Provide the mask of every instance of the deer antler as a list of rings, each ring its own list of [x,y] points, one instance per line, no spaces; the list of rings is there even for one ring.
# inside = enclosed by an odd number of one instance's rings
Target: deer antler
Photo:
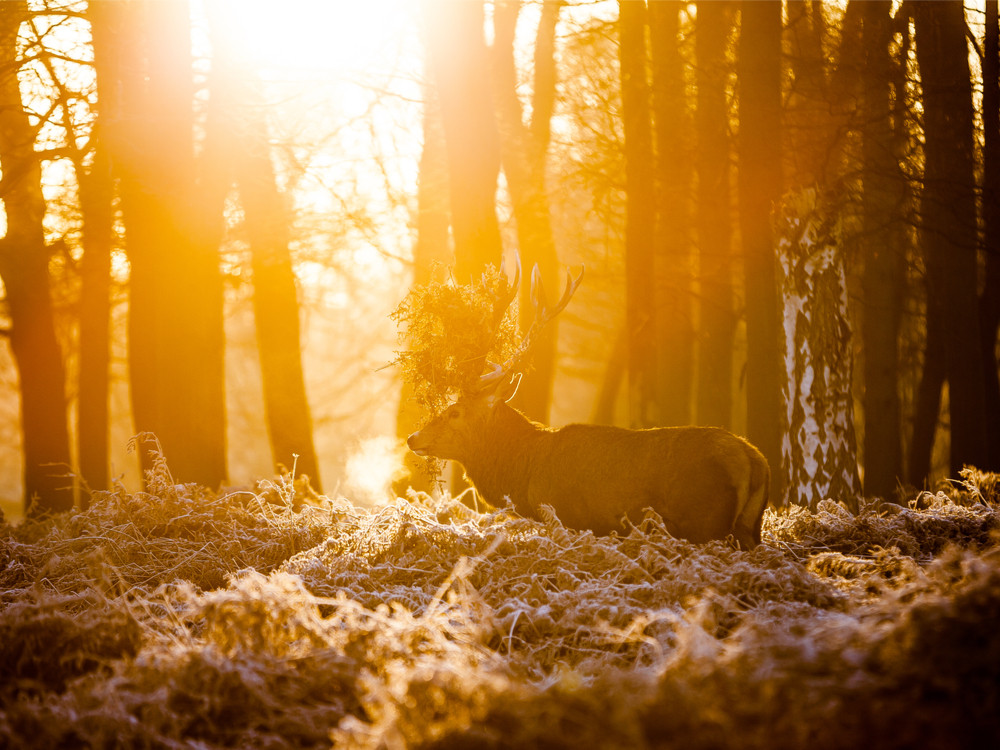
[[[522,267],[519,253],[515,252],[514,256],[515,264],[515,272],[513,281],[507,283],[501,295],[494,295],[494,328],[498,329],[501,322],[513,300],[516,298],[520,284]],[[485,289],[489,289],[489,284],[485,272],[482,277],[482,282]],[[501,276],[505,278],[503,271],[502,262],[501,265]]]
[[[529,329],[511,357],[503,365],[487,362],[490,372],[481,375],[479,381],[480,390],[508,376],[521,366],[534,343],[535,338],[542,329],[565,308],[582,281],[584,273],[583,266],[578,276],[574,279],[571,273],[567,270],[567,283],[566,288],[558,303],[553,307],[548,306],[539,267],[536,263],[532,270],[530,295],[535,312],[535,317]],[[506,290],[506,294],[516,294],[517,284],[520,274],[520,259],[517,255],[517,271],[514,284]],[[514,297],[512,295],[503,309],[504,312]]]

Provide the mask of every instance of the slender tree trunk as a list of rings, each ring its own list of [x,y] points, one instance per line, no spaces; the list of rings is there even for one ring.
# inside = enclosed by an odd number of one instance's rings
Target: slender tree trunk
[[[985,282],[980,307],[980,315],[985,391],[987,406],[988,451],[986,470],[1000,471],[1000,383],[996,353],[998,330],[1000,326],[1000,44],[998,40],[998,0],[986,0],[983,76],[984,162],[983,191],[983,214],[985,261]]]
[[[626,183],[625,259],[626,267],[626,323],[628,334],[629,406],[630,422],[633,427],[646,427],[657,424],[656,395],[657,390],[656,353],[655,245],[654,240],[656,210],[649,88],[646,76],[646,8],[644,3],[627,0],[619,0],[620,59]]]
[[[28,11],[26,2],[0,2],[0,108],[0,167],[3,173],[2,197],[7,216],[7,233],[0,241],[0,278],[3,282],[11,322],[10,343],[17,368],[21,394],[21,418],[24,458],[24,504],[26,512],[33,515],[69,510],[73,505],[64,363],[56,335],[43,224],[46,206],[42,191],[39,160],[34,151],[34,129],[24,108],[17,76],[17,32]]]
[[[862,146],[863,152],[862,180],[863,184],[864,323],[863,327],[865,428],[864,443],[865,491],[868,495],[886,498],[892,495],[902,474],[901,458],[900,407],[898,384],[898,348],[902,291],[902,250],[895,242],[899,235],[892,223],[903,205],[902,185],[893,149],[893,131],[891,96],[892,65],[889,47],[891,39],[891,3],[887,0],[864,3],[864,43],[865,51]]]
[[[694,361],[694,311],[692,255],[692,203],[693,161],[691,157],[692,134],[684,73],[684,63],[680,51],[680,18],[686,3],[672,0],[666,0],[648,5],[652,61],[652,107],[656,140],[655,167],[656,171],[657,211],[655,231],[657,277],[656,306],[659,356],[657,401],[661,424],[686,425],[692,421],[692,392]]]
[[[110,156],[105,135],[105,123],[120,115],[120,103],[117,98],[116,83],[120,73],[115,37],[118,32],[119,5],[112,3],[90,3],[87,9],[91,24],[98,92],[98,116],[93,129],[94,155],[89,171],[80,164],[77,168],[83,226],[83,254],[81,268],[79,395],[77,435],[80,473],[90,491],[107,489],[109,472],[111,284],[111,254],[114,243],[114,181]],[[85,505],[88,499],[83,495],[80,502]]]
[[[257,341],[261,365],[266,417],[274,465],[308,477],[314,489],[321,490],[318,462],[313,440],[313,428],[303,369],[298,294],[289,248],[289,223],[284,197],[278,190],[259,96],[250,95],[242,108],[244,115],[240,127],[241,136],[236,172],[251,250],[254,291],[253,301]]]
[[[947,376],[946,360],[944,354],[946,333],[943,322],[944,316],[943,311],[931,309],[943,305],[939,294],[933,293],[928,285],[926,336],[923,367],[917,391],[908,463],[908,482],[917,488],[925,486],[930,473],[933,444],[941,408],[942,388]]]
[[[130,266],[129,326],[129,360],[133,410],[137,432],[156,434],[176,480],[217,487],[226,476],[222,281],[218,265],[218,238],[221,231],[221,200],[198,189],[195,176],[192,112],[193,94],[188,3],[175,0],[138,0],[127,5],[128,28],[123,41],[127,48],[121,87],[124,118],[116,127],[114,161],[121,178],[121,196]],[[143,468],[151,467],[147,443],[143,443]],[[208,215],[219,205],[218,216]]]
[[[732,4],[716,0],[701,0],[698,5],[695,45],[697,64],[697,109],[696,113],[697,151],[697,228],[701,285],[698,383],[696,416],[698,424],[731,427],[732,399],[733,347],[736,325],[734,305],[730,165],[729,112],[726,90],[728,73],[726,51],[731,21]]]
[[[986,462],[987,437],[983,358],[977,295],[977,227],[972,90],[965,30],[964,6],[953,3],[915,3],[914,11],[917,58],[923,90],[925,171],[921,211],[927,250],[926,265],[929,283],[946,302],[941,307],[944,317],[946,366],[949,391],[951,434],[951,472],[956,473],[966,464],[981,466]]]
[[[517,89],[517,77],[514,56],[514,37],[520,6],[519,0],[505,0],[494,5],[493,80],[499,126],[502,162],[512,200],[522,262],[529,270],[537,263],[544,284],[553,291],[559,281],[558,264],[545,181],[545,159],[547,143],[540,140],[549,131],[547,126],[528,127],[524,124]],[[555,371],[556,357],[557,321],[552,321],[534,341],[531,360],[532,371],[518,390],[516,405],[531,419],[547,422]],[[536,65],[542,65],[541,82],[536,75],[534,101],[542,111],[533,111],[533,122],[551,112],[554,98],[555,77],[546,73],[553,63],[538,59],[537,49],[552,49],[559,3],[549,2],[544,8],[536,40]],[[520,297],[521,327],[525,332],[534,320],[529,285],[522,285]],[[543,80],[550,88],[540,92],[539,85]]]
[[[628,350],[628,338],[626,329],[620,329],[615,335],[614,341],[600,385],[594,409],[592,420],[593,424],[604,424],[611,425],[615,424],[615,409],[622,383],[625,378]]]
[[[285,198],[278,189],[265,115],[266,110],[261,80],[232,47],[233,39],[227,28],[228,3],[218,0],[207,2],[213,53],[209,85],[210,98],[200,187],[208,205],[204,217],[206,243],[220,240],[214,233],[233,180],[237,183],[251,255],[255,325],[262,378],[266,422],[275,470],[294,471],[294,477],[307,476],[315,490],[321,487],[303,368],[297,286],[289,250],[290,232]]]
[[[770,217],[772,207],[781,194],[781,64],[781,2],[774,0],[743,1],[738,68],[740,84],[739,198],[741,231],[745,266],[747,337],[747,405],[748,437],[762,452],[772,468],[770,498],[782,497],[781,460],[779,338],[775,248]]]
[[[466,0],[424,0],[425,35],[432,76],[437,85],[443,120],[448,161],[452,230],[455,246],[455,276],[461,284],[477,277],[487,264],[497,265],[501,262],[502,244],[495,208],[496,188],[500,162],[499,138],[489,83],[490,76],[485,40],[483,2]]]

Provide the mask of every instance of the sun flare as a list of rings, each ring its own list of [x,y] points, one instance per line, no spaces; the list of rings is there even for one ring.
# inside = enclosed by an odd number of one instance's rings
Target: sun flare
[[[278,10],[272,0],[228,0],[228,17],[232,26],[233,38],[237,39],[241,56],[274,75],[289,70],[306,71],[318,76],[331,72],[360,72],[389,65],[400,55],[408,35],[416,26],[414,15],[415,4],[402,0],[367,0],[363,2],[340,0],[286,0]]]

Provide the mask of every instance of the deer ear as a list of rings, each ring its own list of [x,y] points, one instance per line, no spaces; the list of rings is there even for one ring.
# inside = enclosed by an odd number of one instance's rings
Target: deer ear
[[[509,380],[505,378],[501,379],[497,387],[488,397],[488,403],[491,408],[499,404],[508,402],[515,396],[521,380],[521,373],[515,373]]]

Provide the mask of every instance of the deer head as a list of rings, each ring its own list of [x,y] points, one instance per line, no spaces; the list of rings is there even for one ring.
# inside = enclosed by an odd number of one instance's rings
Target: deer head
[[[554,306],[549,307],[537,264],[532,271],[531,298],[535,313],[532,324],[509,358],[501,364],[489,362],[484,353],[482,358],[485,370],[474,387],[461,394],[456,401],[421,430],[410,435],[407,441],[408,446],[419,455],[467,462],[470,455],[482,449],[481,442],[490,431],[491,420],[498,406],[506,403],[515,395],[521,376],[520,369],[524,366],[539,331],[564,309],[582,281],[583,271],[575,278],[569,272],[565,291]],[[494,295],[494,326],[497,330],[517,294],[520,277],[520,259],[515,255],[515,273],[513,282],[502,286]]]

